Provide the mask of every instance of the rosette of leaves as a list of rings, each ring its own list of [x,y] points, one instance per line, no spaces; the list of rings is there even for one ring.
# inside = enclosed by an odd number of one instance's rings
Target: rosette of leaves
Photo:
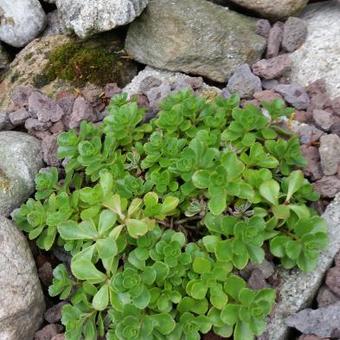
[[[275,299],[275,291],[272,289],[263,289],[258,291],[254,291],[247,288],[244,280],[237,276],[231,275],[226,281],[224,285],[226,291],[232,300],[232,303],[227,304],[222,311],[220,317],[223,322],[233,328],[233,338],[236,340],[241,340],[254,339],[254,337],[262,334],[265,329],[266,323],[266,318],[270,312]]]

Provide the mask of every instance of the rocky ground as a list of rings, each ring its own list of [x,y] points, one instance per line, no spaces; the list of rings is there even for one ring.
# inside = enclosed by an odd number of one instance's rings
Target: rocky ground
[[[322,197],[314,206],[327,219],[331,240],[329,249],[322,254],[317,271],[305,274],[295,271],[282,271],[268,258],[261,266],[249,266],[241,273],[251,288],[277,287],[280,297],[269,321],[268,329],[260,340],[302,339],[309,340],[340,338],[340,80],[340,1],[334,0],[307,4],[307,0],[261,0],[254,2],[242,0],[101,0],[94,2],[90,0],[19,0],[0,0],[1,25],[0,30],[0,244],[0,288],[0,339],[13,340],[25,339],[62,340],[64,328],[60,323],[62,302],[50,298],[47,291],[52,279],[52,270],[61,261],[70,260],[60,247],[49,253],[43,253],[25,239],[11,221],[10,213],[34,193],[34,176],[44,167],[61,165],[56,156],[57,138],[61,132],[78,127],[83,119],[100,124],[107,113],[106,109],[111,97],[124,91],[130,96],[137,96],[139,104],[147,108],[147,120],[156,113],[161,100],[171,92],[186,88],[208,98],[220,95],[227,97],[234,93],[241,95],[243,105],[281,99],[295,109],[294,119],[284,123],[300,137],[303,153],[308,163],[304,171]],[[214,339],[210,334],[204,339]]]

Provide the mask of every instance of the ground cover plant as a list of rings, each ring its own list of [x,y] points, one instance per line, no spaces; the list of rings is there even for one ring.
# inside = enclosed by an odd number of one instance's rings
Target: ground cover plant
[[[69,302],[63,307],[62,322],[66,328],[66,340],[93,339],[105,336],[107,340],[148,339],[193,340],[210,331],[224,337],[233,336],[235,340],[249,340],[264,332],[267,318],[275,301],[275,291],[271,289],[251,290],[237,273],[250,262],[261,263],[269,251],[286,268],[296,267],[308,272],[315,267],[319,253],[327,244],[326,224],[307,204],[319,198],[300,169],[306,163],[301,155],[298,139],[280,125],[278,118],[293,114],[282,102],[264,103],[262,109],[249,105],[240,108],[239,97],[204,99],[186,90],[173,94],[164,100],[157,115],[149,121],[144,121],[145,112],[134,100],[128,101],[124,94],[114,97],[109,107],[109,114],[99,126],[83,121],[79,132],[71,130],[60,135],[58,153],[64,164],[64,174],[54,168],[40,172],[36,179],[37,193],[14,214],[15,221],[41,249],[49,250],[54,246],[61,246],[72,255],[71,265],[61,264],[54,269],[54,278],[49,293]]]

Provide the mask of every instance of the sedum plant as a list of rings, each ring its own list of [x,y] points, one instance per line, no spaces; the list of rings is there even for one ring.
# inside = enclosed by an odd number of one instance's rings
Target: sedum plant
[[[40,172],[36,178],[36,194],[14,214],[15,221],[42,250],[49,250],[54,247],[63,247],[71,256],[71,263],[61,263],[53,270],[54,278],[48,293],[68,302],[63,308],[62,319],[68,340],[105,338],[111,340],[149,339],[194,340],[211,331],[222,337],[232,337],[236,340],[251,340],[265,330],[266,321],[275,301],[275,291],[271,289],[251,290],[237,272],[250,263],[262,263],[268,251],[286,268],[297,267],[304,271],[314,270],[320,252],[327,244],[326,224],[307,203],[319,199],[300,169],[305,163],[300,151],[298,139],[282,127],[279,118],[293,113],[282,102],[264,103],[261,109],[251,105],[241,107],[237,95],[227,98],[218,97],[209,101],[188,91],[180,91],[163,100],[156,118],[143,123],[144,111],[124,94],[113,98],[109,107],[109,114],[99,126],[83,121],[78,131],[71,130],[60,135],[58,141],[58,154],[64,165],[64,171],[52,168]]]

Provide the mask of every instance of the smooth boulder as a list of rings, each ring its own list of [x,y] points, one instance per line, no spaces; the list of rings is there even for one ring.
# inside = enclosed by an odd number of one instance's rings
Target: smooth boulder
[[[337,0],[333,0],[309,5],[300,17],[306,21],[308,28],[308,33],[306,41],[300,48],[290,55],[292,61],[291,80],[300,84],[306,86],[316,80],[323,79],[326,81],[328,92],[331,96],[340,96],[340,33],[340,4]]]
[[[43,165],[40,142],[35,138],[25,133],[12,131],[4,131],[0,133],[0,153],[1,157],[0,166],[0,215],[7,216],[16,208],[17,208],[34,192],[35,186],[34,180],[35,176]]]
[[[59,13],[66,27],[74,31],[79,37],[83,38],[97,33],[111,30],[118,26],[125,25],[133,21],[136,17],[140,15],[144,8],[147,6],[148,0],[99,0],[95,1],[91,0],[56,0],[56,5],[59,11]]]
[[[290,16],[297,15],[305,7],[309,0],[246,0],[230,0],[234,3],[247,9],[255,12],[262,17],[272,19],[282,19],[286,18]]]
[[[40,0],[1,0],[0,5],[0,15],[1,19],[0,32],[0,39],[10,45],[16,47],[23,47],[40,34],[46,25],[46,16],[39,1]]]
[[[202,0],[151,0],[145,12],[129,26],[125,47],[129,55],[136,60],[144,64],[171,71],[181,71],[186,73],[204,76],[218,82],[226,82],[237,66],[241,64],[252,64],[260,59],[265,47],[265,39],[255,33],[256,29],[256,20],[232,11],[227,8]]]
[[[34,334],[41,324],[43,320],[43,315],[45,308],[44,297],[38,277],[35,265],[27,240],[11,221],[0,215],[0,287],[1,291],[0,306],[0,340],[28,340],[33,339]]]

